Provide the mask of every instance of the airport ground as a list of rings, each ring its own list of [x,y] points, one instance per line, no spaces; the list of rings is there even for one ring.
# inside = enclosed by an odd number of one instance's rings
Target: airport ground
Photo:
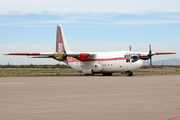
[[[7,77],[24,76],[83,76],[84,74],[76,72],[76,71],[70,68],[0,68],[0,77]],[[160,66],[145,66],[133,72],[134,75],[147,75],[164,74],[180,74],[180,66],[167,66],[169,67],[163,66],[164,67]],[[114,73],[113,76],[118,75],[123,75],[125,74],[119,73]],[[101,74],[96,74],[99,75],[103,75]]]
[[[52,119],[53,120],[180,120],[180,75],[178,74],[165,75],[136,75],[132,77],[126,77],[125,75],[103,76],[60,76],[26,77],[0,77],[0,120],[38,120],[36,119],[48,120]]]

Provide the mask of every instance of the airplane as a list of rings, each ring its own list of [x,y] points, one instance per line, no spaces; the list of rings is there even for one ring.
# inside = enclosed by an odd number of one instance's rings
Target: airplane
[[[52,58],[59,61],[62,61],[75,70],[86,75],[93,75],[98,73],[102,73],[103,76],[110,76],[115,72],[119,72],[126,73],[127,76],[133,76],[133,71],[143,66],[143,64],[142,60],[146,60],[150,59],[150,65],[152,65],[152,56],[156,55],[175,54],[177,53],[173,52],[152,52],[151,49],[151,44],[149,47],[149,52],[135,52],[131,51],[131,45],[129,51],[122,51],[102,52],[74,52],[69,49],[61,24],[57,24],[56,43],[56,52],[46,52],[26,53],[6,53],[3,55],[23,55],[27,56],[31,58]]]

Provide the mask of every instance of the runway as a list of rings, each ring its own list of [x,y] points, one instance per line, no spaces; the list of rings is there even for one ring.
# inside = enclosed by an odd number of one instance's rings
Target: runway
[[[36,120],[40,119],[45,120],[114,120],[180,120],[180,75],[146,75],[140,76],[129,77],[123,76],[75,76],[43,77],[0,77],[0,120]]]

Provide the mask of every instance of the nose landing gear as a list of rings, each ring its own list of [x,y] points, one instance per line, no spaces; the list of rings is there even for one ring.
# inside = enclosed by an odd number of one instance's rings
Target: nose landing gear
[[[129,76],[133,76],[133,72],[130,71],[126,71],[126,75]]]

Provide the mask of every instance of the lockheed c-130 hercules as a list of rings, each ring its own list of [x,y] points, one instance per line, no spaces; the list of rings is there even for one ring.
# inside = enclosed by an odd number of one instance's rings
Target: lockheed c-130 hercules
[[[142,60],[146,60],[150,59],[150,63],[152,66],[152,56],[156,55],[175,54],[177,53],[173,52],[152,52],[151,49],[151,44],[149,47],[149,52],[132,52],[131,50],[131,46],[129,51],[123,51],[103,52],[76,52],[70,51],[62,28],[61,24],[57,24],[56,48],[56,52],[47,52],[27,53],[7,53],[3,55],[25,55],[29,57],[36,58],[52,58],[56,60],[65,62],[68,65],[75,70],[82,73],[86,75],[93,75],[97,73],[102,73],[102,75],[106,76],[110,76],[115,72],[125,72],[127,76],[131,76],[134,74],[131,72],[141,67],[143,64]]]

